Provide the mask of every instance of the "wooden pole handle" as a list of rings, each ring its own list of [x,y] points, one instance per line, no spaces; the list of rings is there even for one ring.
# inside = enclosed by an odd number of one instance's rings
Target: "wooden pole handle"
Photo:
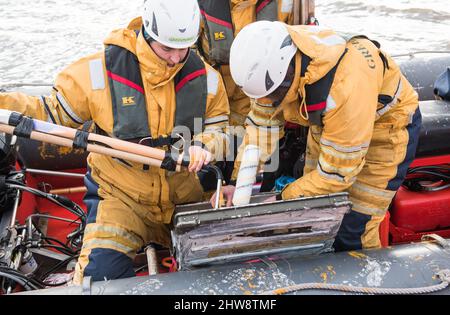
[[[67,188],[53,189],[49,191],[49,193],[54,194],[69,194],[76,193],[87,192],[87,188],[85,186],[82,186],[78,187],[71,187]]]
[[[89,141],[94,141],[105,145],[111,148],[148,157],[159,160],[163,160],[165,156],[165,151],[163,150],[150,147],[106,136],[93,133],[89,133],[88,138]],[[73,140],[75,137],[78,130],[73,128],[57,125],[47,122],[35,119],[32,120],[35,124],[35,131],[53,135],[55,136],[67,138]]]

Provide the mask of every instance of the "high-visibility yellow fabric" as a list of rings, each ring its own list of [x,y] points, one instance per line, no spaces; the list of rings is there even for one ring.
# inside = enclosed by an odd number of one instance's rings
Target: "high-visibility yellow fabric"
[[[196,178],[187,172],[172,173],[167,179],[167,183],[162,183],[161,187],[153,186],[154,182],[149,177],[139,176],[139,171],[134,169],[127,173],[127,166],[117,165],[118,171],[123,173],[119,183],[107,173],[101,171],[97,168],[90,169],[92,178],[99,186],[97,193],[100,199],[96,211],[95,223],[90,223],[86,226],[81,253],[75,270],[74,283],[80,283],[83,277],[83,271],[89,263],[89,254],[95,248],[108,248],[122,253],[133,259],[137,250],[146,244],[157,243],[166,247],[170,247],[170,235],[168,226],[160,222],[166,223],[170,221],[171,211],[162,211],[162,207],[155,200],[162,191],[168,191],[170,201],[176,204],[199,201],[203,195],[203,191]],[[141,185],[141,187],[150,187],[148,194],[131,188],[135,185]],[[111,163],[105,158],[104,163]]]
[[[112,135],[113,125],[113,116],[108,82],[105,67],[103,51],[99,53],[83,58],[68,67],[57,76],[53,93],[46,100],[53,117],[61,124],[76,128],[80,126],[76,119],[80,122],[92,120],[102,129]],[[157,56],[146,42],[141,33],[137,37],[132,28],[140,24],[140,19],[136,19],[130,24],[131,28],[116,30],[109,35],[104,43],[118,45],[135,53],[139,60],[146,98],[150,135],[155,138],[162,135],[169,135],[174,125],[175,111],[175,92],[173,78],[181,68],[182,64],[177,65],[173,68],[167,67],[165,62]],[[122,190],[132,195],[143,195],[153,207],[160,208],[164,214],[154,219],[169,223],[174,204],[169,199],[168,175],[167,171],[152,167],[147,171],[142,171],[142,165],[132,162],[133,168],[129,168],[110,158],[96,154],[90,154],[89,165],[103,174],[108,174],[108,179]],[[0,94],[0,103],[3,108],[18,111],[38,119],[47,120],[49,116],[39,98],[26,96],[19,93]],[[218,88],[214,95],[208,93],[205,119],[221,116],[229,117],[229,107],[223,82],[219,75]],[[209,124],[206,128],[205,133],[196,135],[194,140],[202,141],[213,154],[215,149],[220,148],[222,153],[227,139],[221,131],[228,125],[228,121],[223,121],[216,124]],[[89,69],[89,62],[101,58],[104,67],[105,89],[92,90]],[[61,103],[61,97],[57,98],[57,93],[64,98],[73,115],[68,115]],[[208,72],[218,73],[214,69],[205,63]],[[118,177],[122,181],[117,182]]]
[[[132,168],[107,156],[91,153],[88,158],[88,164],[92,172],[94,180],[99,184],[102,198],[99,208],[99,224],[116,226],[137,236],[143,242],[153,241],[168,245],[168,235],[162,235],[156,227],[170,222],[175,204],[182,202],[192,202],[201,200],[203,193],[201,186],[195,175],[186,171],[175,173],[153,167],[145,171],[141,165],[130,162]],[[17,111],[41,120],[51,120],[51,115],[57,123],[76,128],[86,121],[92,120],[107,133],[112,134],[113,126],[113,116],[108,78],[105,67],[104,52],[100,52],[81,59],[69,66],[57,76],[52,95],[45,98],[50,114],[46,109],[41,99],[18,93],[0,93],[0,103],[2,108]],[[135,54],[139,60],[147,107],[149,127],[152,137],[170,134],[174,126],[176,103],[176,97],[173,78],[184,65],[180,64],[172,68],[156,55],[140,33],[137,37],[133,29],[139,29],[142,22],[139,18],[132,21],[128,28],[113,31],[106,39],[104,43],[108,45],[117,45],[127,49]],[[214,156],[217,150],[224,152],[227,139],[222,130],[228,126],[229,107],[227,95],[221,78],[217,71],[205,63],[208,75],[213,75],[217,86],[208,89],[205,118],[214,122],[206,125],[204,132],[195,136],[194,140],[202,141]],[[100,246],[97,237],[121,244],[120,248],[112,247],[119,250],[125,246],[136,250],[137,243],[125,244],[129,240],[117,238],[114,233],[106,236],[95,233],[87,233],[84,241],[93,240],[85,251]],[[90,77],[90,62],[100,59],[103,66],[104,89],[93,89],[94,78]],[[81,259],[88,254],[84,251]]]

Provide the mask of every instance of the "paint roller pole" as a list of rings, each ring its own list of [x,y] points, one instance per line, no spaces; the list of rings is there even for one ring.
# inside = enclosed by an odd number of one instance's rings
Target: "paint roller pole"
[[[133,153],[160,160],[164,159],[165,151],[138,144],[114,138],[93,133],[89,133],[87,140],[103,144],[108,146],[112,148]],[[39,120],[33,119],[34,125],[34,130],[67,138],[74,139],[77,131],[77,129],[67,127],[53,124]]]
[[[216,192],[215,203],[215,207],[213,208],[218,209],[220,206],[220,198],[222,186],[222,183],[224,179],[223,175],[220,168],[214,165],[209,164],[207,165],[203,165],[201,170],[199,171],[202,172],[211,172],[215,174],[217,181]],[[181,155],[179,159],[178,159],[180,167],[181,166],[188,167],[190,163],[189,156],[187,155]]]
[[[236,183],[236,188],[233,197],[233,204],[236,206],[246,205],[249,204],[253,186],[256,180],[256,174],[258,169],[260,154],[260,150],[258,146],[254,145],[247,145],[244,150],[240,167]]]
[[[134,143],[92,133],[88,133],[88,137],[87,140],[103,144],[111,148],[148,157],[157,160],[163,160],[165,156],[165,151]],[[74,139],[78,130],[76,129],[51,123],[36,119],[32,119],[33,123],[33,130],[39,132],[64,138],[70,139]],[[0,123],[7,125],[10,125],[10,117],[14,115],[19,117],[21,114],[17,112],[1,109],[0,110]]]
[[[95,134],[89,133],[88,140],[100,142],[112,148],[88,143],[86,149],[87,151],[106,155],[147,165],[155,166],[160,168],[165,166],[163,163],[167,156],[176,164],[175,170],[180,172],[180,166],[189,166],[189,156],[182,154],[175,159],[168,153],[163,150],[132,143],[125,141]],[[32,119],[34,129],[39,129],[31,131],[30,139],[67,147],[73,147],[73,143],[77,130],[75,129],[57,125],[34,119]],[[0,131],[13,135],[15,127],[10,125],[10,119],[13,114],[17,118],[21,118],[22,114],[2,109],[0,109]],[[218,167],[211,165],[205,165],[201,168],[206,171],[211,171],[216,173],[218,194],[220,192],[223,179],[223,175]],[[219,207],[220,196],[216,197],[216,208]]]
[[[98,145],[88,144],[86,150],[90,152],[106,155],[113,157],[148,165],[159,167],[161,167],[161,161],[151,158],[114,149],[112,149]],[[31,131],[30,139],[54,144],[56,145],[68,147],[73,147],[73,141],[69,139],[56,136],[34,131]],[[7,125],[0,123],[0,131],[13,135],[15,127]]]
[[[218,209],[220,206],[220,199],[222,187],[222,182],[223,178],[221,177],[219,178],[217,171],[216,173],[217,180],[216,193],[217,191],[216,195],[215,204],[215,209]],[[218,168],[218,170],[221,176],[222,174],[221,172]]]

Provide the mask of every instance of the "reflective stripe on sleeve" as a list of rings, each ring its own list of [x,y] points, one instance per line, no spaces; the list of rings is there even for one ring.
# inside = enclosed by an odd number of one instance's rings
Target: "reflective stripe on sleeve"
[[[204,123],[207,125],[219,123],[224,122],[228,122],[229,118],[227,115],[220,115],[222,116],[218,116],[205,119]]]
[[[105,79],[102,60],[100,59],[89,60],[89,67],[91,83],[92,90],[100,90],[105,88]]]
[[[369,142],[367,142],[357,146],[345,147],[337,144],[331,141],[321,138],[320,143],[323,145],[329,146],[336,150],[341,152],[348,153],[360,151],[368,148],[369,146]]]
[[[338,35],[334,34],[323,38],[313,35],[311,35],[311,37],[316,43],[321,44],[328,46],[342,45],[346,43],[345,39]]]
[[[255,127],[259,129],[261,129],[267,132],[278,132],[280,131],[280,127],[278,126],[264,126],[256,124],[250,117],[247,117],[246,121],[244,122],[247,124]]]
[[[217,94],[219,79],[217,72],[216,72],[213,70],[209,69],[207,72],[207,86],[208,94],[216,95]]]
[[[397,88],[392,101],[381,108],[382,109],[377,110],[377,114],[380,116],[384,115],[386,112],[390,110],[393,106],[397,104],[398,98],[398,97],[402,91],[402,81],[400,77],[400,79]]]
[[[59,103],[62,107],[66,114],[75,122],[80,125],[84,123],[84,121],[77,115],[74,112],[69,104],[60,92],[56,92],[56,97]]]
[[[57,123],[51,111],[47,104],[44,96],[41,96],[40,99],[41,103],[48,115],[47,122],[49,122],[55,124]]]

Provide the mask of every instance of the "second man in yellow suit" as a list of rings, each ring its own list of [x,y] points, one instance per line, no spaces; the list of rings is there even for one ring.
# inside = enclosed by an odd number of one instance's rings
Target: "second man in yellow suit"
[[[286,121],[309,126],[304,175],[284,188],[279,198],[284,200],[304,196],[312,196],[348,191],[353,205],[351,213],[345,216],[334,245],[336,250],[345,250],[380,247],[379,226],[415,155],[421,123],[417,94],[390,56],[378,48],[379,44],[363,36],[356,36],[345,39],[331,30],[315,26],[290,26],[283,23],[262,21],[251,24],[242,30],[236,38],[231,49],[230,60],[231,73],[235,82],[248,96],[257,99],[247,118],[244,142],[241,148],[250,143],[259,145],[263,153],[263,160],[268,158],[273,151]],[[224,189],[229,200],[233,190],[229,185]],[[236,178],[240,163],[237,157],[233,177]]]
[[[293,17],[292,11],[294,0],[210,0],[198,0],[202,15],[201,26],[201,34],[198,43],[198,48],[202,56],[222,74],[230,104],[230,126],[243,126],[247,115],[250,110],[250,98],[244,94],[231,78],[229,66],[229,55],[232,42],[241,29],[252,22],[264,20],[271,21],[281,21],[292,25]]]
[[[251,109],[251,100],[235,83],[231,77],[229,63],[230,48],[234,39],[245,26],[256,21],[281,21],[289,24],[293,23],[293,13],[294,0],[198,0],[202,16],[201,23],[201,33],[196,45],[201,56],[219,72],[223,78],[230,106],[230,128],[226,131],[230,136],[230,150],[226,156],[226,164],[220,163],[226,183],[230,181],[238,146],[242,140],[246,118]],[[202,183],[206,190],[214,189],[215,183],[209,175],[202,175]]]

